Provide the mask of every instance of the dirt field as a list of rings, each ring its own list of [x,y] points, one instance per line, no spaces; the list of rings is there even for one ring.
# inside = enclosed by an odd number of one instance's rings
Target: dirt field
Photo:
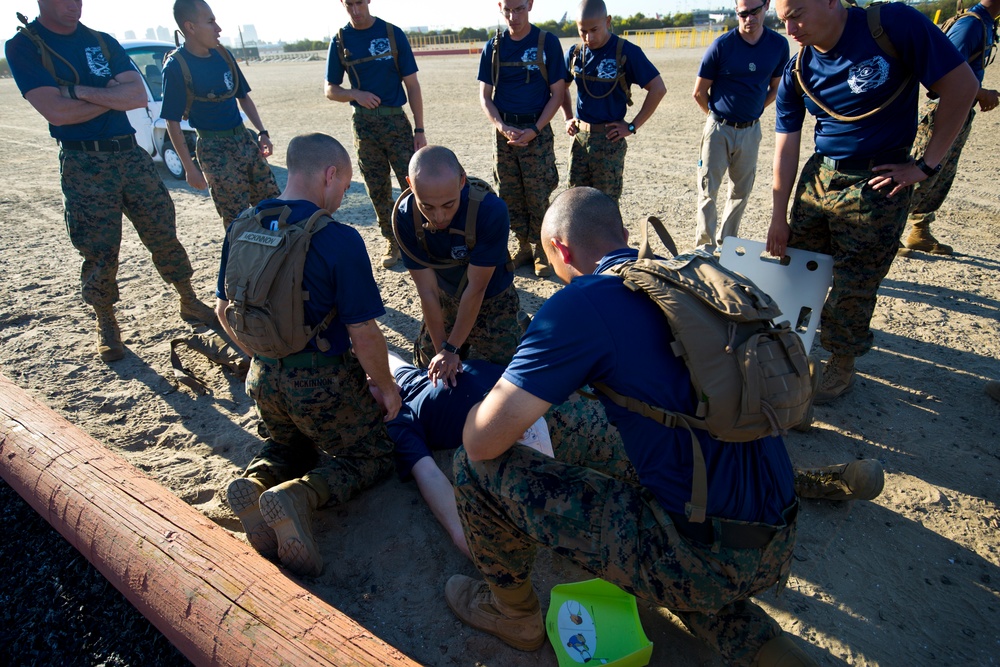
[[[875,317],[876,349],[858,361],[859,383],[849,396],[817,411],[813,432],[787,436],[787,447],[796,465],[816,465],[865,457],[879,458],[888,473],[885,493],[872,503],[804,503],[791,581],[783,595],[760,600],[821,664],[884,665],[993,665],[1000,661],[1000,459],[997,448],[1000,407],[982,392],[985,380],[1000,377],[1000,292],[995,275],[1000,262],[1000,200],[996,183],[1000,112],[978,115],[962,161],[960,175],[934,231],[957,250],[952,259],[918,255],[897,261],[883,284]],[[0,209],[6,228],[1,240],[0,280],[6,287],[0,319],[0,371],[230,531],[240,526],[224,502],[224,488],[251,459],[258,445],[252,403],[238,382],[203,364],[195,369],[211,383],[213,396],[197,396],[171,381],[168,341],[191,331],[177,316],[174,291],[159,280],[133,229],[126,224],[121,254],[119,315],[128,355],[110,366],[95,359],[93,314],[79,298],[79,259],[64,230],[56,148],[41,117],[20,97],[12,80],[0,80],[0,144],[8,163]],[[320,512],[316,526],[327,565],[321,576],[301,583],[422,664],[433,665],[556,665],[551,646],[527,656],[489,636],[463,627],[448,610],[441,591],[453,573],[475,574],[474,567],[454,549],[421,500],[416,487],[392,479],[345,505]],[[703,117],[690,96],[701,50],[651,51],[669,90],[656,115],[630,142],[622,207],[630,226],[650,213],[662,217],[684,250],[694,242],[695,167]],[[351,148],[350,110],[323,98],[324,62],[253,65],[244,70],[277,150],[272,163],[283,182],[285,145],[296,133],[324,130]],[[428,141],[453,148],[470,174],[490,178],[492,157],[490,129],[478,105],[475,56],[420,59]],[[176,204],[178,232],[195,266],[195,287],[208,300],[214,287],[223,230],[209,199],[161,170]],[[655,646],[651,665],[722,665],[712,651],[691,638],[668,612],[640,602],[641,621]],[[381,321],[391,347],[405,355],[419,327],[420,311],[414,287],[402,267],[376,271],[388,313]],[[740,231],[745,238],[763,239],[769,219],[774,115],[766,110],[758,182]],[[382,249],[358,172],[338,218],[359,228],[375,260]],[[590,577],[566,562],[543,552],[535,580],[545,607],[551,585]],[[532,312],[559,287],[554,280],[538,280],[521,269],[516,283],[525,309]],[[569,139],[556,131],[560,175],[565,181]],[[987,86],[1000,88],[1000,66],[987,71]]]

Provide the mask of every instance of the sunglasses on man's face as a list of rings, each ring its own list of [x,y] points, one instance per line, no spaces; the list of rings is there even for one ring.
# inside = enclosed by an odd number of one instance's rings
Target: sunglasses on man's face
[[[736,13],[739,18],[745,19],[751,16],[757,16],[761,11],[766,4],[766,3],[756,7],[756,8],[743,11],[737,11]]]

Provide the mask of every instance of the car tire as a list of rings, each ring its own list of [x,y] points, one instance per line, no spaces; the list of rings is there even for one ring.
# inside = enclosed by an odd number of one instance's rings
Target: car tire
[[[183,164],[179,156],[169,139],[165,139],[162,150],[162,155],[164,164],[171,175],[180,180],[184,180],[186,175]]]

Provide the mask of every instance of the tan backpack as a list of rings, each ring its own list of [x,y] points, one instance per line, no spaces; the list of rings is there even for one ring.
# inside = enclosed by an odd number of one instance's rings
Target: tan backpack
[[[318,337],[329,325],[336,315],[336,308],[330,311],[319,325],[311,328],[305,324],[304,303],[310,297],[303,285],[304,263],[313,236],[333,221],[329,213],[321,208],[302,224],[286,224],[291,208],[283,206],[263,210],[255,214],[250,208],[233,222],[229,229],[229,253],[226,266],[225,293],[228,301],[225,316],[237,339],[243,346],[258,355],[278,359],[302,351],[310,340],[317,336],[316,346],[322,351],[330,350],[329,341]],[[278,215],[268,228],[261,225],[262,220]]]
[[[594,383],[594,388],[622,407],[670,427],[686,428],[691,431],[695,460],[692,499],[687,508],[690,521],[704,521],[707,502],[707,473],[701,447],[692,429],[705,430],[719,441],[738,443],[780,433],[803,422],[809,411],[813,390],[808,356],[800,337],[785,323],[779,326],[772,322],[782,313],[773,300],[748,279],[721,266],[712,256],[698,252],[681,255],[668,260],[654,259],[648,245],[645,224],[639,259],[620,264],[604,272],[619,275],[629,289],[646,293],[663,310],[673,334],[672,353],[685,360],[698,404],[694,414],[673,412],[618,393],[601,383]]]

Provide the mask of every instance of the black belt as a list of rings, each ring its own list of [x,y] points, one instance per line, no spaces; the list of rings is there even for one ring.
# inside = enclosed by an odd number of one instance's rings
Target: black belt
[[[731,549],[761,549],[767,546],[779,531],[785,529],[766,525],[751,525],[723,520],[714,520],[710,517],[703,523],[693,523],[684,516],[670,513],[670,517],[680,535],[689,540],[705,546],[713,546],[716,542],[716,536],[721,547]],[[784,511],[783,517],[787,524],[791,524],[797,515],[798,503]],[[715,532],[715,521],[719,522],[719,536]]]
[[[300,352],[278,359],[274,359],[266,357],[260,355],[256,355],[260,361],[269,365],[274,365],[281,366],[285,368],[294,368],[298,369],[307,368],[314,368],[332,366],[339,366],[345,362],[347,353],[334,356],[330,356],[316,352]]]
[[[899,149],[868,158],[847,158],[838,160],[830,158],[826,156],[822,156],[822,161],[825,166],[831,169],[839,171],[869,171],[875,166],[889,164],[902,164],[910,161],[909,149]]]
[[[736,122],[730,121],[712,111],[711,114],[712,118],[721,124],[733,127],[737,129],[742,129],[750,127],[758,123],[759,119],[746,122]]]
[[[69,150],[95,152],[124,152],[129,151],[135,148],[137,144],[133,135],[120,136],[109,139],[81,141],[72,141],[62,140],[58,141],[59,146],[65,150]]]
[[[536,114],[512,114],[500,112],[500,116],[505,123],[516,124],[534,124],[540,116]]]

